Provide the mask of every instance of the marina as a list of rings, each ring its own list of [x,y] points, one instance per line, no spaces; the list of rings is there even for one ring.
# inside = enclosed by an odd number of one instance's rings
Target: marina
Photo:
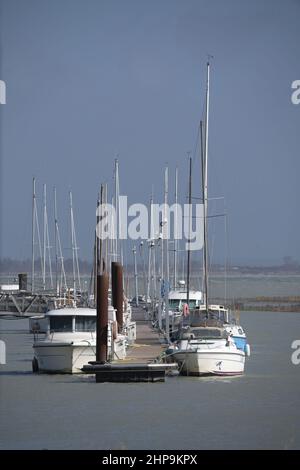
[[[0,0],[0,187],[0,452],[12,467],[19,456],[21,465],[48,462],[89,466],[108,464],[135,466],[150,464],[222,464],[238,461],[232,450],[283,450],[282,461],[288,466],[287,451],[300,450],[300,267],[298,202],[300,198],[299,128],[300,88],[298,55],[300,3],[293,0],[225,0],[168,0],[151,2],[144,0],[59,0]]]
[[[297,366],[291,362],[291,344],[295,337],[295,331],[300,331],[300,317],[295,313],[241,312],[241,320],[246,329],[252,345],[252,355],[245,375],[241,377],[185,377],[178,375],[167,375],[164,383],[110,383],[96,384],[94,376],[86,374],[33,374],[31,369],[32,353],[32,336],[28,331],[28,319],[11,320],[0,317],[1,337],[7,344],[7,364],[0,366],[0,383],[1,389],[0,412],[0,449],[110,449],[114,450],[139,449],[217,449],[221,448],[232,449],[297,449],[300,445],[299,421],[300,417],[299,397],[300,377]],[[105,432],[99,434],[99,422],[105,427]]]

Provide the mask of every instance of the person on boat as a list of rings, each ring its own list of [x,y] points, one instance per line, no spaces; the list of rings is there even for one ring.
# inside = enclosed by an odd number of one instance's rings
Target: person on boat
[[[188,316],[190,312],[189,311],[189,305],[186,303],[184,303],[183,306],[183,313],[184,317]]]

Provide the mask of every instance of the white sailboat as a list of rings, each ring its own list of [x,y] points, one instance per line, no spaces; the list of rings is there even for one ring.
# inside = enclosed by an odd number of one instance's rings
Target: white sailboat
[[[207,62],[206,114],[205,131],[205,151],[202,155],[202,184],[204,211],[204,245],[203,249],[204,271],[204,304],[191,310],[187,325],[183,325],[179,331],[177,341],[169,351],[173,360],[178,363],[180,372],[187,375],[240,375],[244,373],[245,358],[251,349],[244,344],[246,336],[242,328],[238,325],[233,324],[230,319],[228,309],[220,305],[210,305],[208,294],[208,241],[207,237],[208,201],[208,175],[207,171],[208,149],[209,96],[210,74],[210,64]],[[237,339],[241,341],[239,345]]]

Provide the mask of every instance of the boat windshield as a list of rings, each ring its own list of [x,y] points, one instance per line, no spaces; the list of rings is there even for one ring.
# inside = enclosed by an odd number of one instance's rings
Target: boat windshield
[[[94,316],[76,316],[76,320],[75,327],[76,331],[84,332],[87,331],[95,331],[96,329],[96,317]]]
[[[214,338],[212,339],[219,338],[223,338],[223,330],[222,330],[215,328],[196,328],[192,330],[193,333],[196,338],[206,338],[204,339],[210,338]]]
[[[65,332],[72,332],[72,317],[70,316],[53,316],[51,317],[50,318],[50,331]]]
[[[180,301],[182,306],[185,303],[187,303],[187,299],[169,299],[169,308],[172,309],[179,309]],[[197,304],[197,301],[195,300],[189,300],[189,308],[195,308]]]

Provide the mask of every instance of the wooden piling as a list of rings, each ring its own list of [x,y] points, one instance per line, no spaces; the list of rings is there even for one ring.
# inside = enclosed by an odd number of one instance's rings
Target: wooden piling
[[[27,291],[27,273],[19,273],[18,276],[19,286],[19,290],[22,291]]]
[[[118,331],[121,332],[123,328],[123,268],[121,264],[116,262],[112,262],[112,300],[113,306],[116,310],[116,317],[118,325]]]
[[[96,349],[96,360],[104,364],[107,360],[107,343],[108,321],[108,292],[109,280],[108,275],[105,273],[97,276],[97,326]]]

